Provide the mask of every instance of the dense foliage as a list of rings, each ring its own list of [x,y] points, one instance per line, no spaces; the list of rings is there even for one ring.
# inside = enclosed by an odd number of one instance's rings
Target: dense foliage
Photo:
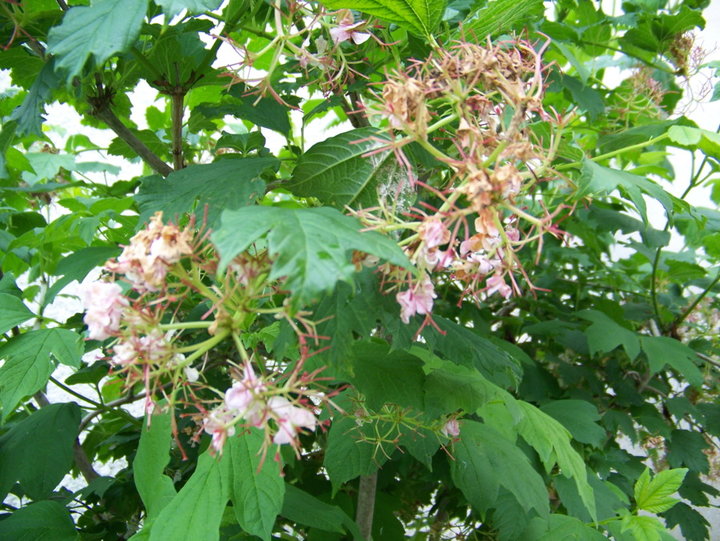
[[[549,8],[538,0],[228,0],[4,0],[0,2],[1,64],[11,81],[0,96],[0,332],[0,491],[4,499],[0,539],[340,539],[661,540],[677,525],[689,541],[709,539],[708,523],[697,510],[719,494],[707,478],[717,473],[720,420],[718,397],[720,211],[720,137],[682,116],[692,102],[690,79],[705,76],[709,99],[720,97],[692,33],[704,26],[705,1],[629,0],[613,15],[588,0],[556,0]],[[109,147],[45,123],[45,107],[55,101],[73,106],[86,125],[115,132]],[[85,311],[55,318],[49,308],[66,300],[77,279]],[[134,179],[105,161],[110,155],[143,164],[144,173]],[[147,84],[160,98],[144,111],[133,105],[133,91]],[[706,209],[685,202],[697,188],[713,194]],[[98,464],[112,460],[123,466],[113,477],[97,474]],[[674,170],[669,153],[690,156],[690,170]],[[51,404],[47,392],[60,388],[71,401]],[[81,490],[70,491],[67,474],[84,480]],[[125,405],[143,403],[145,418],[134,416]]]

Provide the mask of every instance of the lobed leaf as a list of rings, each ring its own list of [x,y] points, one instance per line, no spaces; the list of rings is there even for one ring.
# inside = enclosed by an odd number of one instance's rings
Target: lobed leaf
[[[429,37],[441,19],[446,5],[446,0],[321,0],[322,4],[333,10],[346,9],[357,10],[388,21],[402,27]]]
[[[678,491],[687,473],[687,468],[681,468],[666,470],[656,473],[651,481],[650,475],[650,471],[647,467],[637,481],[634,488],[634,496],[637,508],[643,510],[653,513],[661,513],[668,510],[678,502],[679,500],[670,496]]]

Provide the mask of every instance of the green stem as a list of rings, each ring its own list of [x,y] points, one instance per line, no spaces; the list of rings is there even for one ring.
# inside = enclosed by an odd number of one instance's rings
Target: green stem
[[[164,331],[171,330],[194,329],[206,329],[210,327],[216,322],[212,321],[210,322],[195,321],[190,322],[176,323],[164,324],[160,324],[159,329]]]
[[[198,358],[214,347],[216,345],[223,341],[231,332],[227,330],[221,330],[214,336],[196,345],[198,349],[184,360],[176,364],[176,368],[183,368],[190,365]]]
[[[720,280],[720,270],[715,278],[708,286],[704,291],[700,293],[693,303],[679,316],[672,323],[671,327],[676,327],[682,323],[692,312],[697,306],[707,295]]]
[[[51,376],[49,380],[58,387],[69,394],[92,405],[96,407],[102,407],[102,404],[86,397],[83,395],[75,391],[58,380]]]
[[[604,154],[589,158],[588,159],[595,162],[611,158],[622,154],[629,151],[640,149],[650,146],[666,139],[669,137],[667,133],[664,133],[645,142],[632,145],[610,152]],[[566,164],[562,164],[554,168],[559,171],[576,168],[583,164],[579,161]]]

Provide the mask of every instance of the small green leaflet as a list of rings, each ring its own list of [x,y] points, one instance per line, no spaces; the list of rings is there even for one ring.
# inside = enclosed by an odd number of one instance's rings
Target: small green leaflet
[[[306,304],[317,298],[320,294],[331,290],[338,281],[350,281],[355,273],[355,267],[351,260],[351,251],[356,250],[377,256],[393,264],[409,268],[410,263],[399,247],[390,239],[375,232],[362,232],[358,221],[330,208],[289,208],[258,206],[252,206],[233,210],[225,210],[222,215],[221,225],[211,237],[221,255],[220,272],[224,271],[235,256],[266,235],[270,254],[274,261],[270,279],[285,277],[286,287],[293,293],[293,303],[296,308]]]
[[[264,194],[265,184],[259,177],[266,170],[275,168],[279,163],[275,158],[244,158],[240,159],[225,159],[209,164],[193,165],[172,173],[166,179],[156,175],[145,178],[138,193],[135,197],[141,212],[140,221],[145,221],[157,211],[163,211],[165,220],[175,220],[189,212],[195,212],[201,220],[207,206],[208,225],[214,226],[218,220],[222,209],[233,209],[252,204]]]
[[[162,7],[163,11],[171,18],[178,14],[185,9],[194,14],[201,13],[205,11],[212,11],[218,8],[221,3],[221,0],[155,0],[155,3]]]
[[[58,361],[72,367],[79,368],[83,349],[82,339],[77,333],[64,329],[53,328],[29,331],[11,339],[0,347],[0,360],[6,361],[0,369],[0,399],[3,409],[3,417],[10,415],[22,398],[34,393],[43,387],[54,369],[51,356],[55,357]]]
[[[70,81],[81,72],[88,58],[93,56],[97,64],[101,64],[116,53],[125,51],[132,46],[138,35],[148,7],[148,0],[96,0],[89,6],[76,6],[67,11],[61,24],[52,28],[48,35],[48,52],[56,56],[56,70],[66,70],[66,81]]]
[[[34,316],[34,315],[25,305],[19,297],[5,293],[0,293],[0,305],[2,308],[0,311],[0,334],[3,334],[12,328],[26,321]]]
[[[33,503],[16,511],[0,522],[0,538],[9,540],[40,541],[51,539],[55,541],[76,541],[80,538],[70,513],[65,506],[55,500],[45,500]]]
[[[441,20],[446,4],[446,0],[321,0],[322,4],[333,10],[346,9],[357,10],[382,19],[423,35],[430,36],[434,29]]]
[[[686,468],[681,468],[661,471],[654,475],[651,481],[650,471],[647,467],[637,481],[634,488],[634,496],[636,503],[637,509],[646,511],[657,514],[666,511],[676,504],[680,500],[671,496],[679,489],[688,471]]]
[[[666,530],[657,518],[643,515],[628,515],[623,516],[621,523],[621,532],[625,533],[629,531],[632,535],[635,541],[661,541],[661,534]],[[620,537],[616,535],[615,538]]]
[[[133,464],[133,473],[136,487],[146,508],[148,520],[153,520],[168,503],[175,497],[176,493],[172,480],[163,473],[170,459],[170,450],[172,441],[171,422],[171,413],[164,414],[153,415],[143,423],[139,446]],[[149,429],[146,423],[149,419]]]
[[[53,91],[58,85],[61,79],[55,71],[55,59],[50,59],[44,66],[33,82],[22,104],[16,108],[10,118],[12,120],[17,120],[17,135],[42,135],[42,130],[43,116],[45,105],[49,100]]]
[[[14,483],[18,481],[27,495],[36,500],[49,497],[73,464],[73,446],[78,433],[81,411],[76,403],[59,403],[46,405],[18,423],[0,438],[0,495],[5,496]]]
[[[316,197],[325,205],[342,209],[346,206],[353,207],[372,207],[378,204],[378,189],[394,190],[393,181],[398,167],[392,152],[386,151],[363,158],[366,153],[382,146],[379,130],[372,128],[361,128],[332,137],[315,145],[302,155],[292,175],[290,182],[285,185],[293,193],[302,197]]]
[[[224,452],[229,455],[232,466],[232,479],[231,498],[238,522],[244,531],[259,537],[265,541],[269,541],[276,518],[282,509],[285,492],[285,486],[280,465],[268,452],[266,457],[262,452],[264,434],[261,430],[253,428],[249,432],[228,440]]]

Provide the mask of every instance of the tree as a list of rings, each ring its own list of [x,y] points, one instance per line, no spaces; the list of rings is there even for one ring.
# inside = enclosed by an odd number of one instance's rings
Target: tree
[[[718,492],[705,477],[717,471],[720,406],[717,401],[720,212],[688,205],[687,194],[705,186],[717,205],[720,138],[682,115],[689,80],[703,65],[691,33],[704,25],[705,2],[625,2],[620,14],[610,15],[587,0],[558,0],[546,18],[542,1],[342,0],[271,2],[256,0],[20,0],[3,2],[1,65],[13,81],[0,98],[1,269],[0,488],[5,501],[0,530],[2,538],[105,539],[400,539],[666,539],[677,524],[687,540],[709,539],[708,523],[698,511]],[[107,149],[78,133],[57,149],[42,117],[51,102],[70,104],[89,125],[116,134]],[[145,109],[146,129],[132,122],[130,93],[144,81],[159,93],[162,105]],[[85,311],[57,321],[45,310],[82,280]],[[106,163],[82,159],[89,151],[143,162],[143,175],[129,179]],[[677,173],[667,157],[672,148],[693,156],[689,178]],[[340,134],[305,143],[324,121],[343,126]],[[123,459],[128,463],[115,477],[99,476],[97,463]],[[235,48],[241,63],[219,67],[217,57],[224,42]],[[74,493],[60,483],[67,473],[84,478],[86,486]],[[46,389],[59,387],[75,399],[49,404]],[[647,207],[653,199],[663,208],[660,227]],[[138,419],[122,406],[143,403],[146,417]],[[63,382],[52,375],[60,363],[74,370]],[[611,86],[605,70],[619,66],[622,81]],[[690,179],[679,198],[667,190]],[[91,361],[83,354],[99,350],[101,360]],[[99,183],[97,171],[115,178]]]

